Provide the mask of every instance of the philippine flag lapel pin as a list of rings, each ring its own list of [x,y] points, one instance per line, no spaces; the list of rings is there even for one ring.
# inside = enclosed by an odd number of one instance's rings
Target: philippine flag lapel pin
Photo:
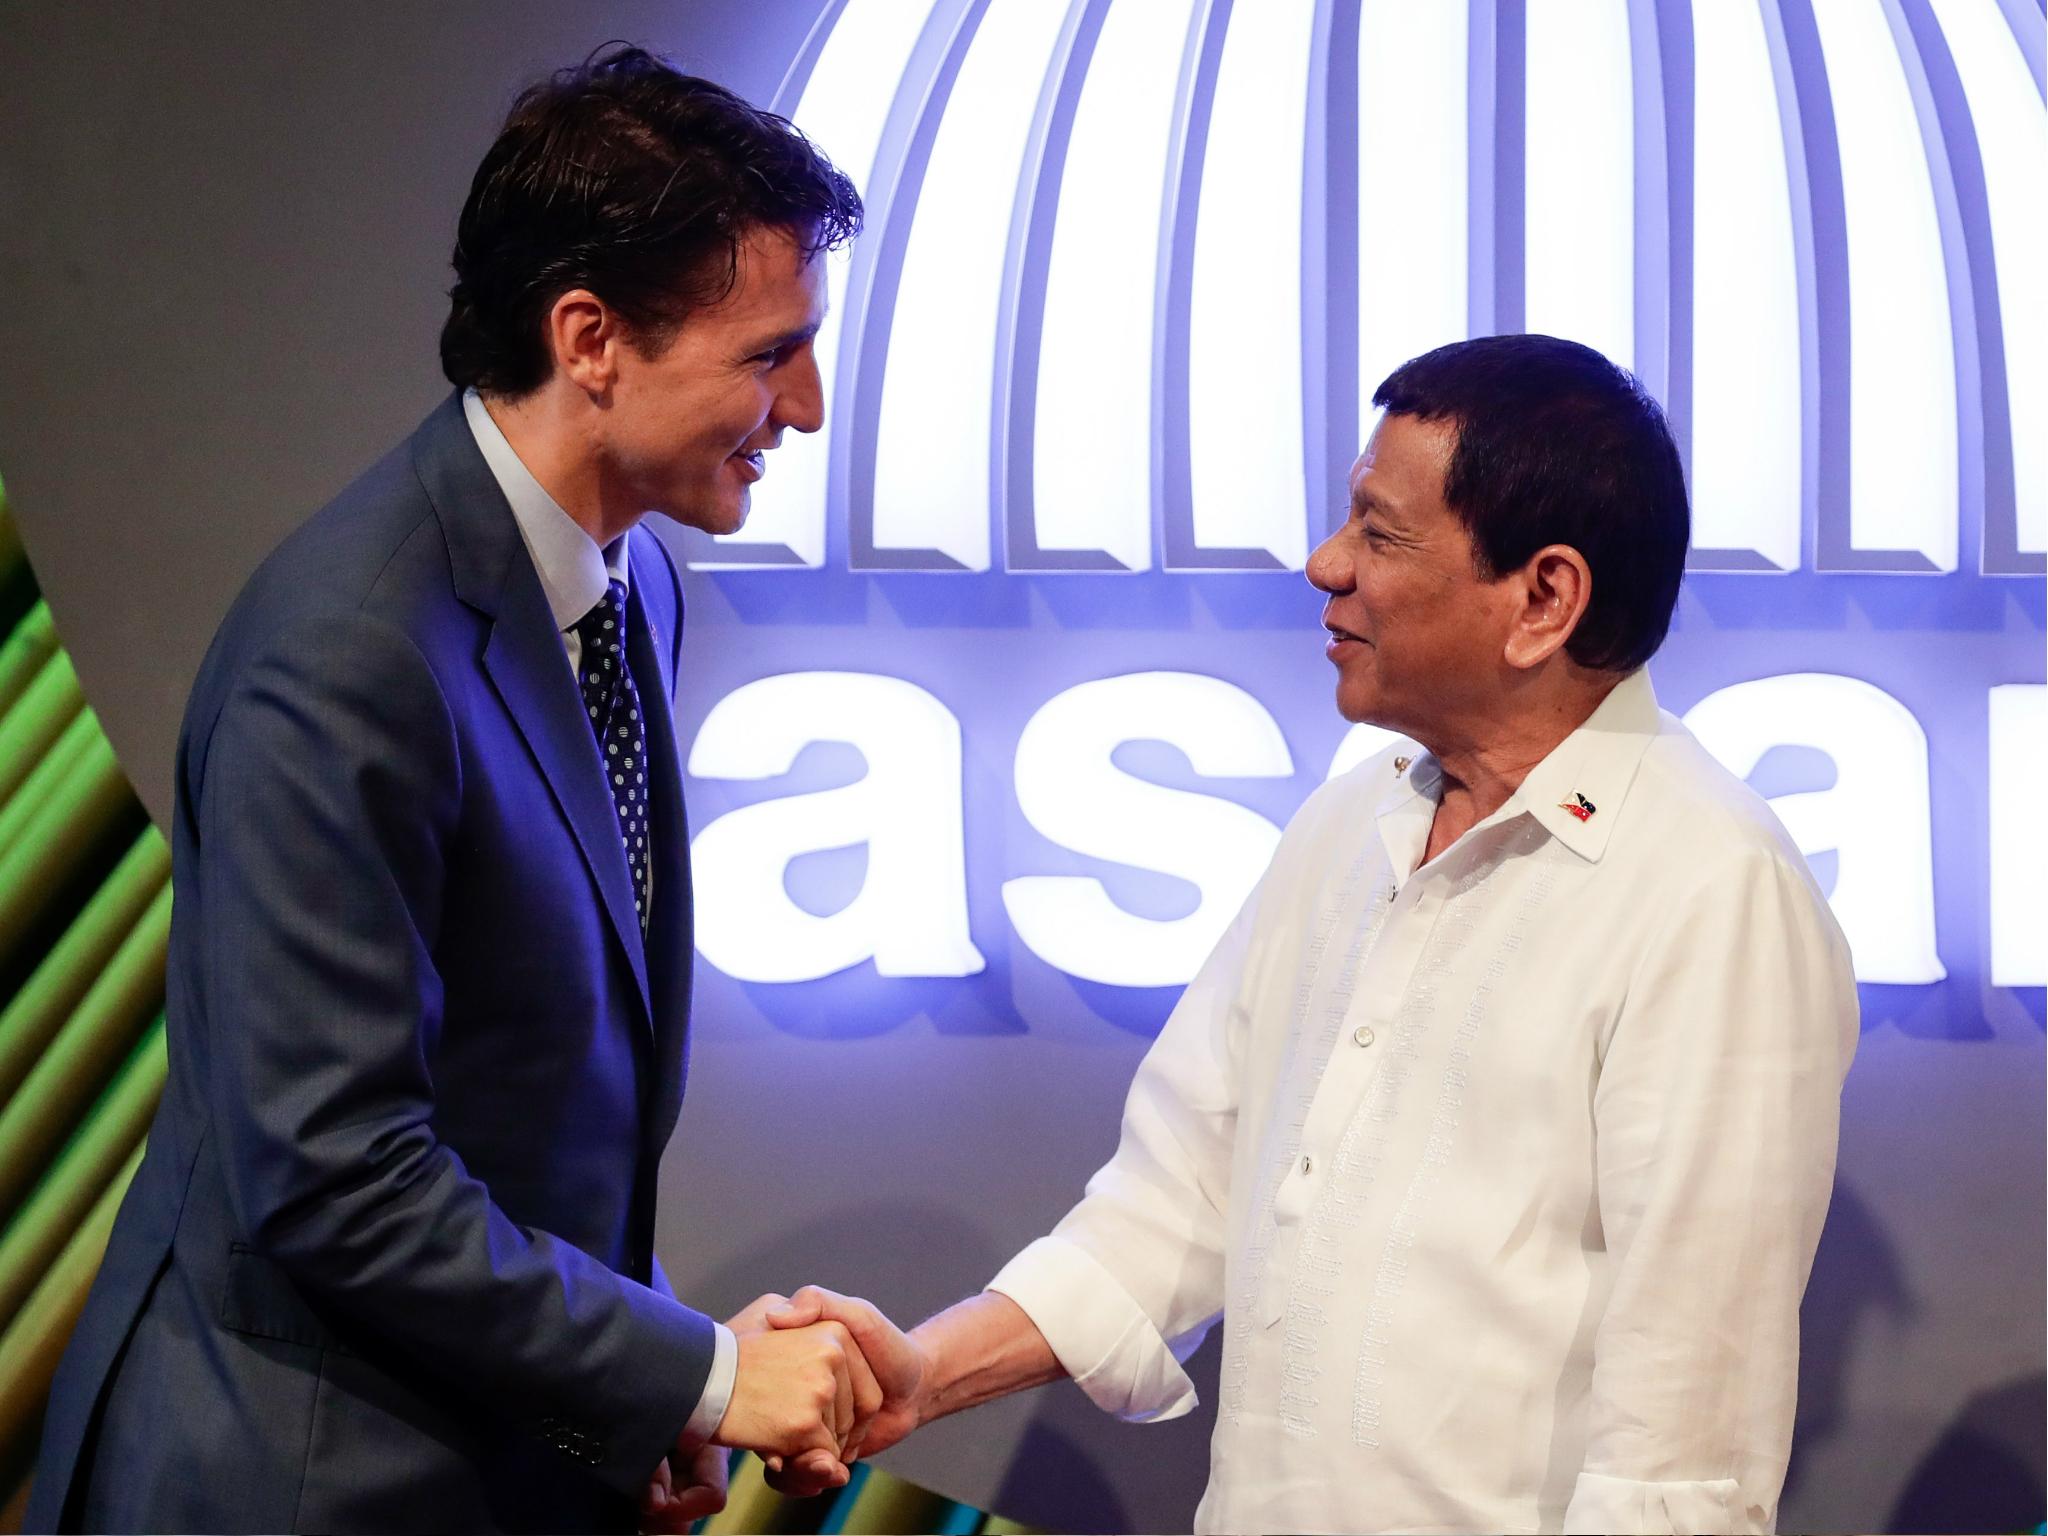
[[[1571,799],[1560,803],[1559,808],[1563,809],[1582,822],[1589,821],[1596,811],[1596,807],[1581,794],[1575,791]]]

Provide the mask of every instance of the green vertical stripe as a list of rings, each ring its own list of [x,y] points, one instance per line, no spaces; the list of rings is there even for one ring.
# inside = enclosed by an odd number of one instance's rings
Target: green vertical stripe
[[[6,1104],[50,1041],[170,876],[170,851],[152,825],[147,828],[0,1014],[0,1105]]]
[[[0,646],[0,711],[9,710],[48,659],[59,650],[54,624],[46,602],[39,599]]]
[[[1029,1526],[992,1513],[982,1523],[980,1529],[984,1536],[1038,1536],[1040,1528]]]
[[[816,1528],[820,1536],[838,1536],[846,1529],[844,1522],[860,1499],[864,1489],[874,1474],[872,1465],[865,1462],[857,1462],[849,1468],[849,1482],[829,1498],[829,1506]]]
[[[703,1523],[701,1529],[710,1536],[735,1536],[739,1533],[765,1533],[785,1530],[788,1526],[778,1517],[790,1503],[766,1484],[762,1461],[750,1454],[742,1454],[733,1461],[726,1508]]]
[[[52,654],[25,691],[0,720],[0,805],[15,792],[63,731],[82,710],[85,703],[71,661],[63,651]]]
[[[134,1148],[142,1141],[161,1095],[166,1075],[165,1024],[160,1015],[39,1185],[0,1237],[0,1328],[10,1322],[39,1279]]]
[[[0,1213],[10,1212],[120,1060],[125,1056],[162,1000],[172,892],[166,886],[152,902],[15,1095],[0,1112]]]
[[[96,719],[88,709],[72,719],[32,769],[27,778],[0,808],[0,858],[19,844],[48,801],[70,781],[80,766],[91,758],[97,741],[103,740]]]
[[[113,1220],[143,1153],[138,1146],[103,1192],[23,1306],[0,1335],[0,1460],[8,1457],[37,1428],[59,1358],[82,1309],[88,1287],[102,1260]]]
[[[836,1529],[848,1536],[872,1536],[876,1533],[933,1531],[954,1510],[953,1502],[879,1469],[870,1468],[869,1475],[857,1490],[848,1485],[853,1497],[837,1515]]]
[[[62,756],[69,730],[0,815],[0,824],[12,822],[16,803],[27,801],[34,806],[12,838],[5,835],[11,828],[0,825],[0,965],[9,964],[41,914],[41,903],[134,805],[133,794],[119,772],[110,748],[89,709],[73,725],[90,727],[92,737],[74,757]]]

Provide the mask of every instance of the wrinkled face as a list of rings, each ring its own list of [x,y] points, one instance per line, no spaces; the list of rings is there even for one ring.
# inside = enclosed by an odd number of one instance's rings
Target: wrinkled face
[[[1310,583],[1328,595],[1324,611],[1328,656],[1337,669],[1337,705],[1344,718],[1394,729],[1431,745],[1473,719],[1484,719],[1514,674],[1502,656],[1519,602],[1514,583],[1480,578],[1471,536],[1443,499],[1444,478],[1457,438],[1456,423],[1390,415],[1384,417],[1351,472],[1348,521],[1312,553],[1306,569]]]
[[[814,432],[823,424],[822,386],[812,341],[826,311],[824,258],[806,258],[789,232],[758,226],[740,244],[735,285],[722,302],[686,317],[667,346],[651,357],[630,346],[621,349],[602,439],[607,471],[639,505],[715,535],[739,531],[749,510],[750,488],[770,467],[764,456],[778,444],[785,429]]]

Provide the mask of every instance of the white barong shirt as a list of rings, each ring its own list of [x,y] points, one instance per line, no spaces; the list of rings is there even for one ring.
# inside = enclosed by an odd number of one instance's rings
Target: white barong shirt
[[[1119,1147],[1069,1214],[990,1282],[1028,1312],[1065,1368],[1101,1407],[1132,1420],[1177,1416],[1195,1401],[1180,1362],[1221,1314],[1225,1331],[1217,1421],[1199,1531],[1771,1531],[1794,1422],[1799,1306],[1832,1188],[1841,1088],[1859,1026],[1846,944],[1802,857],[1765,804],[1658,707],[1646,672],[1635,672],[1529,775],[1511,799],[1420,870],[1442,778],[1429,754],[1401,744],[1317,790],[1291,822],[1259,887],[1172,1013],[1130,1088]]]

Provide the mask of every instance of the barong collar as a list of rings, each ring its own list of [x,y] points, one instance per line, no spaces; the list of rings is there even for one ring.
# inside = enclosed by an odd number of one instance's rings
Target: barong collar
[[[1617,684],[1588,718],[1530,771],[1519,788],[1507,801],[1458,840],[1457,848],[1516,818],[1527,815],[1572,852],[1592,863],[1600,860],[1650,741],[1663,730],[1662,717],[1647,670],[1637,669]],[[1421,857],[1443,774],[1433,755],[1422,749],[1382,797],[1376,813],[1387,850],[1403,879]]]

